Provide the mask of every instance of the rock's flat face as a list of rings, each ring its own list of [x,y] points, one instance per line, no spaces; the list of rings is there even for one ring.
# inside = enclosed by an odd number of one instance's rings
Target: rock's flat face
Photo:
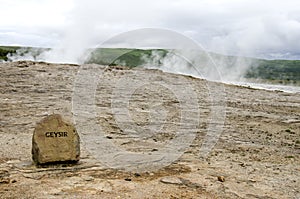
[[[63,121],[61,116],[57,114],[52,115],[48,116],[42,120],[36,125],[33,136],[32,143],[32,157],[34,162],[38,164],[52,163],[55,162],[78,161],[80,156],[80,143],[78,134],[75,128],[72,124]]]

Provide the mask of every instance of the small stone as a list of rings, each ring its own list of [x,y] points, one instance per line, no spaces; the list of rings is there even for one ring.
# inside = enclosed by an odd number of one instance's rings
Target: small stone
[[[132,179],[130,178],[126,178],[123,180],[128,181],[132,181]]]
[[[10,179],[8,178],[3,178],[1,179],[0,180],[0,184],[9,184],[10,183]]]
[[[241,167],[245,167],[247,165],[245,163],[241,163],[239,164]]]
[[[91,176],[82,176],[82,178],[86,181],[93,181],[95,179]]]
[[[20,160],[11,160],[6,162],[8,163],[6,164],[17,164],[21,162]]]
[[[217,177],[218,181],[223,182],[225,182],[225,177],[223,176],[219,176]]]
[[[174,184],[178,185],[182,184],[182,182],[179,178],[173,177],[167,177],[163,178],[159,181],[166,184]]]
[[[37,164],[41,164],[61,162],[78,162],[80,155],[80,141],[78,133],[73,125],[64,121],[61,116],[57,114],[53,114],[45,118],[38,123],[35,128],[32,140],[32,157],[33,161]]]

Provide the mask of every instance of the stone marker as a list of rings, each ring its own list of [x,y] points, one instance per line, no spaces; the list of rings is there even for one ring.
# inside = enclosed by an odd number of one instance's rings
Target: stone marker
[[[41,164],[63,162],[77,162],[80,157],[80,141],[79,136],[75,128],[72,124],[63,121],[61,116],[57,114],[53,114],[45,118],[38,123],[35,128],[32,140],[32,157],[33,161],[37,164]]]

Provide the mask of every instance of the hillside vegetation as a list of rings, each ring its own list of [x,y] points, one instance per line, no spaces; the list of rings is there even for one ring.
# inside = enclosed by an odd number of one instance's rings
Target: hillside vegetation
[[[13,47],[5,46],[1,46],[0,49],[0,62],[1,60],[8,61],[8,57],[11,53],[12,54],[16,53],[16,51],[21,48],[19,47]]]
[[[294,84],[299,85],[300,81],[300,60],[269,60],[249,58],[246,58],[250,64],[250,66],[243,77],[250,79],[271,81],[275,83]],[[116,48],[118,49],[108,48],[97,49],[92,52],[90,57],[85,63],[93,63],[105,65],[123,65],[131,67],[139,66],[144,64],[144,57],[150,57],[153,52],[154,51],[158,52],[163,59],[166,56],[169,50],[161,49],[147,49],[149,50],[134,49]],[[0,46],[0,61],[12,61],[9,57],[17,52],[21,57],[22,54],[31,53],[32,57],[35,58],[42,52],[50,49],[23,47],[16,47]],[[226,64],[230,67],[238,57],[220,55],[211,53],[214,58],[225,60]]]

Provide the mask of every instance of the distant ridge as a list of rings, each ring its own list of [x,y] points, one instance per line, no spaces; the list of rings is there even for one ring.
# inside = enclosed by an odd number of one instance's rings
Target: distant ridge
[[[231,67],[238,62],[236,60],[242,60],[248,64],[247,70],[244,74],[244,78],[249,79],[256,81],[268,81],[273,83],[288,84],[300,85],[300,60],[270,60],[251,58],[231,56],[224,55],[213,53],[209,53],[212,58],[218,62],[222,62],[223,65],[224,63],[227,67]],[[89,58],[85,63],[93,63],[105,65],[123,65],[131,67],[142,66],[144,63],[143,56],[149,56],[155,51],[159,53],[162,58],[163,58],[168,54],[169,50],[165,49],[137,49],[115,48],[102,48],[93,50]],[[50,50],[49,48],[23,47],[15,46],[0,46],[0,61],[13,61],[10,56],[18,53],[19,57],[23,54],[30,53],[34,59],[38,57],[42,52]],[[118,57],[113,62],[109,61],[113,58],[111,57]],[[122,56],[115,56],[120,55]]]

